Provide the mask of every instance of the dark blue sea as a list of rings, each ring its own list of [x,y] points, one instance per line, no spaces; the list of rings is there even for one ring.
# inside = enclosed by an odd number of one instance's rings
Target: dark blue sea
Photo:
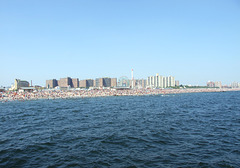
[[[63,168],[68,167],[101,168],[110,167],[123,168],[127,167],[132,168],[138,167],[142,168],[173,167],[218,167],[222,168],[229,167],[240,167],[240,92],[221,92],[219,93],[197,93],[156,96],[132,96],[88,98],[56,100],[42,100],[19,102],[10,102],[0,103],[0,167],[7,168],[15,168],[22,167],[31,168],[35,167],[52,168],[58,167]]]

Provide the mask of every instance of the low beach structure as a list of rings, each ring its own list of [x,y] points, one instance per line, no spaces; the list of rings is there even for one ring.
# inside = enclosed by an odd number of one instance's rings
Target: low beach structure
[[[34,88],[36,87],[21,87],[20,89],[19,87],[19,92],[32,92],[37,89]]]
[[[0,88],[0,92],[4,92],[5,90],[5,88],[1,87]]]

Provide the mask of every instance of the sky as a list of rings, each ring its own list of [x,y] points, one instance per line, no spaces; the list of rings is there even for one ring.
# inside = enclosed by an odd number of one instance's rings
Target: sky
[[[131,69],[134,69],[134,78],[146,78],[158,74],[164,76],[174,76],[181,84],[206,85],[206,81],[220,81],[224,84],[229,84],[234,81],[240,82],[240,0],[234,0],[127,0],[12,0],[0,0],[0,86],[9,86],[14,83],[15,78],[29,81],[33,80],[33,85],[45,85],[46,79],[57,79],[68,77],[83,79],[103,77],[117,77],[126,76],[131,78]]]

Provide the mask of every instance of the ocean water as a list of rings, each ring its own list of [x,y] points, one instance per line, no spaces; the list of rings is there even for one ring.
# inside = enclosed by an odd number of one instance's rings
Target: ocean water
[[[220,93],[197,93],[156,96],[138,96],[110,97],[88,98],[57,100],[42,100],[19,102],[12,102],[0,103],[0,167],[25,167],[29,168],[38,167],[47,167],[51,168],[60,167],[84,167],[88,168],[95,167],[127,167],[131,168],[138,167],[224,167],[240,167],[240,92],[222,92]]]

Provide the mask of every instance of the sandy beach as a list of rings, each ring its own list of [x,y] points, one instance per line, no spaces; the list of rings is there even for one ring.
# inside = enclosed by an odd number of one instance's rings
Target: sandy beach
[[[185,93],[189,93],[208,92],[219,92],[236,91],[240,91],[240,88],[233,88],[235,89],[227,88],[222,89],[214,88],[200,88],[198,89],[138,89],[124,90],[106,89],[84,90],[69,90],[65,91],[59,90],[46,90],[30,92],[0,92],[0,101],[4,102],[9,101],[23,101],[28,100],[49,99],[57,99],[76,98],[82,98],[95,97],[116,96],[133,96],[154,95],[175,94]]]

